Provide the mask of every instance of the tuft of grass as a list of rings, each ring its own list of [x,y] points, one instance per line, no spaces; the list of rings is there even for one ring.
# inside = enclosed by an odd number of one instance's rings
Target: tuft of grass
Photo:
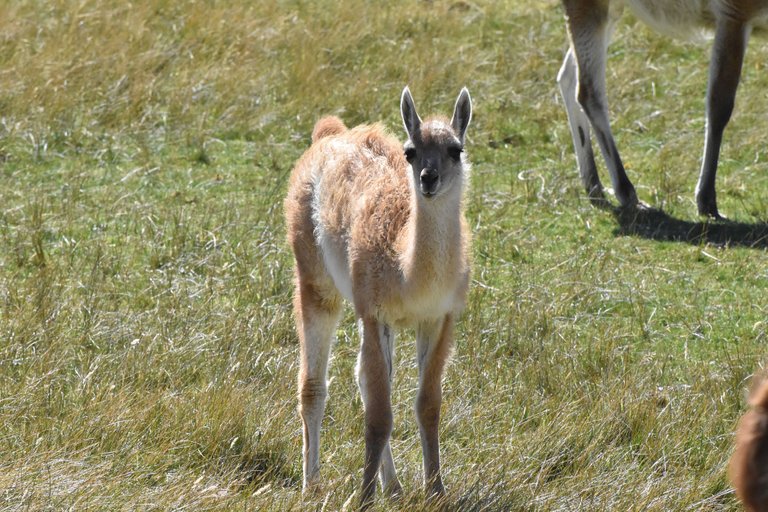
[[[629,15],[620,24],[609,52],[608,81],[616,138],[640,197],[660,210],[632,216],[590,208],[580,185],[562,104],[554,81],[566,43],[562,13],[554,2],[397,1],[374,7],[361,0],[249,2],[18,0],[0,8],[0,264],[0,509],[340,510],[354,502],[362,471],[363,413],[353,371],[358,342],[350,311],[338,327],[322,441],[322,490],[314,497],[301,497],[301,424],[295,410],[298,349],[291,308],[291,258],[284,241],[281,205],[290,168],[307,146],[314,121],[324,114],[338,114],[350,125],[379,119],[399,134],[398,94],[407,83],[425,110],[443,111],[462,86],[470,88],[475,108],[467,144],[474,166],[466,210],[474,233],[474,273],[468,307],[459,322],[455,355],[445,377],[441,432],[447,500],[425,505],[421,488],[421,454],[413,408],[417,373],[412,332],[400,334],[393,400],[396,424],[391,446],[406,490],[400,508],[436,510],[738,510],[725,474],[735,422],[743,410],[749,377],[765,362],[768,174],[765,146],[766,47],[758,38],[750,44],[735,115],[727,131],[718,180],[718,200],[732,222],[705,222],[695,216],[693,193],[701,151],[708,48],[655,36]],[[374,510],[393,508],[381,498]]]

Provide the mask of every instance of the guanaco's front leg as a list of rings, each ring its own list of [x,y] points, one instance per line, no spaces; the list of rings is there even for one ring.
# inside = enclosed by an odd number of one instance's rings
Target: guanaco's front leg
[[[388,448],[393,424],[393,418],[391,406],[391,388],[390,379],[392,364],[392,350],[388,347],[389,339],[385,332],[386,326],[374,318],[365,317],[360,320],[362,340],[357,369],[359,385],[365,410],[365,460],[361,498],[362,507],[367,507],[372,501],[375,494],[376,477],[383,460],[386,462],[388,474],[391,461],[391,452]],[[387,454],[385,460],[384,453],[386,448]],[[394,471],[393,463],[390,470]],[[387,474],[388,479],[393,475]]]
[[[417,353],[419,372],[419,389],[416,402],[416,413],[420,430],[423,458],[425,487],[429,496],[442,496],[445,492],[440,472],[440,453],[438,432],[442,397],[442,375],[451,351],[453,342],[453,322],[452,315],[448,315],[437,321],[422,322],[417,329]]]

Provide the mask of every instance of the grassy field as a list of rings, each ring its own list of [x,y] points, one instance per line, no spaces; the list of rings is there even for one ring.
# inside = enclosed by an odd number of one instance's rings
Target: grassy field
[[[615,134],[640,198],[657,209],[636,217],[591,207],[582,191],[555,77],[566,45],[561,9],[556,1],[395,1],[383,6],[359,0],[247,2],[222,1],[12,0],[0,10],[0,510],[340,510],[357,491],[362,471],[362,408],[353,373],[358,341],[350,312],[339,327],[321,453],[324,488],[318,497],[301,500],[301,425],[296,410],[297,339],[293,328],[291,258],[283,235],[282,199],[292,164],[307,147],[313,123],[321,114],[339,114],[349,125],[380,119],[402,136],[397,103],[403,86],[409,84],[421,111],[449,111],[461,85],[470,89],[475,107],[467,151],[474,165],[466,209],[474,234],[474,269],[469,306],[459,322],[454,360],[446,373],[441,438],[449,509],[485,511],[739,510],[725,473],[735,422],[744,409],[749,378],[766,361],[768,264],[768,44],[753,39],[718,175],[719,208],[732,222],[707,222],[697,216],[693,195],[702,147],[708,47],[658,37],[627,15],[610,49],[608,78]],[[374,509],[422,509],[421,458],[413,406],[416,383],[413,333],[399,337],[393,449],[407,495],[397,508],[380,499]]]

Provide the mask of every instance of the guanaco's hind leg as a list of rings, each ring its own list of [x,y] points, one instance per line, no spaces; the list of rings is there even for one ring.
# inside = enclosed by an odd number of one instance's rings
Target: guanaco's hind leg
[[[389,437],[383,451],[379,475],[384,493],[390,496],[395,497],[402,494],[402,487],[398,479],[391,449],[390,442]],[[395,331],[385,324],[380,324],[380,337],[383,355],[388,364],[389,389],[391,390],[394,370]]]
[[[393,497],[399,497],[402,493],[402,487],[397,476],[389,440],[388,440],[383,450],[380,471],[380,477],[383,491],[387,495]]]
[[[634,206],[638,202],[635,190],[626,173],[614,140],[611,130],[608,112],[605,77],[606,55],[612,24],[609,11],[609,2],[605,0],[563,0],[570,39],[572,56],[574,56],[578,73],[576,99],[586,115],[596,135],[598,143],[607,166],[616,196],[622,206]],[[580,164],[585,161],[587,168],[581,170],[585,186],[594,187],[594,171],[590,169],[586,149],[581,156],[582,138],[586,142],[588,133],[583,130],[583,124],[578,123],[580,118],[571,99],[566,99],[566,107],[575,112],[569,112],[573,140],[576,144]],[[564,78],[569,78],[572,67],[566,54]],[[563,93],[571,94],[572,84],[567,84],[570,88]],[[580,126],[583,133],[578,132]]]
[[[699,214],[720,218],[716,202],[715,179],[724,129],[729,121],[734,107],[736,91],[739,83],[743,59],[750,30],[745,23],[727,16],[722,16],[717,22],[714,43],[711,56],[707,94],[707,118],[704,154],[700,175],[695,192]]]
[[[569,47],[557,78],[565,106],[577,160],[579,170],[583,185],[591,202],[596,205],[605,204],[605,197],[602,184],[598,175],[591,139],[591,131],[588,118],[579,104],[576,97],[578,82],[578,69],[573,49]]]
[[[453,345],[453,320],[450,314],[440,321],[422,323],[417,330],[417,353],[419,372],[419,389],[416,402],[416,413],[420,430],[423,458],[425,487],[429,496],[439,496],[445,493],[440,472],[439,423],[442,398],[442,375]]]
[[[327,285],[325,287],[303,281],[299,275],[294,303],[300,342],[300,364],[299,383],[300,413],[303,423],[303,492],[312,491],[319,482],[319,451],[321,426],[327,395],[327,375],[328,363],[334,331],[341,312],[341,300],[336,290]]]
[[[398,493],[401,485],[397,480],[389,443],[393,422],[391,403],[391,379],[393,368],[393,352],[394,338],[389,327],[373,318],[365,317],[359,321],[362,339],[357,371],[359,385],[365,410],[365,460],[361,498],[361,502],[364,507],[370,504],[375,493],[376,477],[380,467],[383,487],[390,493]]]

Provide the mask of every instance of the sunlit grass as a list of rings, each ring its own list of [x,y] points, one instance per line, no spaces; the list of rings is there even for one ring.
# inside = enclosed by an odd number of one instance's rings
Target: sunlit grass
[[[295,393],[298,348],[291,313],[291,259],[283,237],[282,200],[290,167],[307,146],[314,120],[332,112],[351,124],[380,119],[399,135],[398,94],[408,84],[422,110],[446,111],[464,84],[472,93],[475,108],[467,149],[474,166],[467,210],[475,237],[473,285],[467,310],[459,322],[455,357],[447,372],[441,436],[448,501],[460,510],[737,510],[725,473],[735,421],[743,410],[747,379],[765,361],[768,192],[765,113],[768,108],[765,42],[752,41],[717,180],[721,211],[739,223],[701,225],[692,197],[701,153],[707,47],[661,39],[627,16],[609,52],[608,80],[616,137],[641,199],[669,214],[636,221],[589,207],[581,189],[555,78],[566,44],[561,13],[556,2],[405,1],[373,6],[363,1],[196,2],[87,0],[16,1],[0,7],[0,337],[0,507],[5,509],[336,510],[353,501],[362,472],[362,409],[353,372],[358,339],[349,311],[338,329],[322,445],[323,487],[318,497],[301,498],[301,431]],[[398,337],[393,449],[406,491],[401,508],[422,509],[420,447],[413,412],[416,378],[412,332]]]

